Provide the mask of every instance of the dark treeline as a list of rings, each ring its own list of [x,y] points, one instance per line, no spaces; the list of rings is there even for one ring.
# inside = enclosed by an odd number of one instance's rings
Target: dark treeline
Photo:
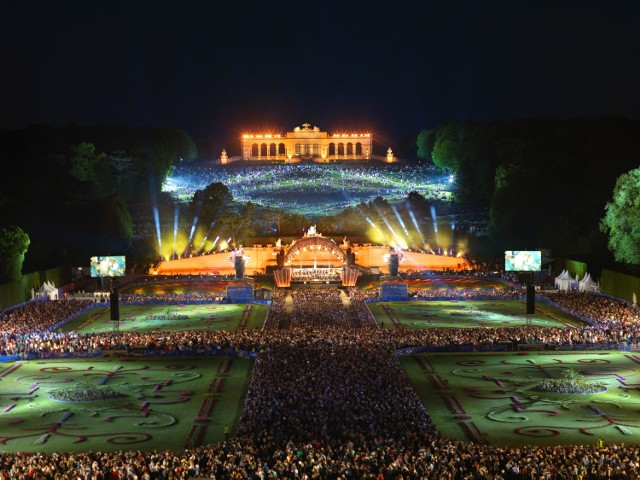
[[[90,255],[119,254],[127,253],[132,241],[132,217],[136,217],[136,206],[149,204],[148,198],[159,194],[163,179],[173,164],[182,161],[189,161],[198,155],[193,140],[184,132],[162,127],[134,127],[110,125],[84,126],[71,125],[64,128],[37,126],[15,131],[0,131],[0,227],[19,226],[29,237],[31,242],[25,261],[23,272],[67,263],[85,265]]]
[[[557,254],[590,257],[596,254],[606,254],[606,238],[598,231],[606,202],[610,201],[616,180],[620,175],[638,166],[640,155],[640,121],[620,118],[564,119],[547,117],[504,123],[450,123],[433,130],[425,130],[418,135],[418,156],[424,161],[433,161],[436,165],[449,170],[455,175],[457,200],[471,208],[489,209],[489,237],[496,251],[505,249],[550,248]]]

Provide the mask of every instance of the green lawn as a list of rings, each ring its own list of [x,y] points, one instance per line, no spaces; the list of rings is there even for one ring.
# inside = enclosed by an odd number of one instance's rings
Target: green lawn
[[[472,276],[453,276],[449,277],[429,277],[418,279],[408,279],[404,281],[408,284],[408,290],[457,290],[461,291],[478,290],[511,290],[511,288],[505,284],[494,280],[479,278]]]
[[[378,323],[382,322],[386,328],[395,328],[398,323],[408,328],[437,328],[450,327],[459,328],[482,327],[511,327],[525,325],[531,325],[548,327],[569,324],[577,325],[582,323],[575,318],[553,307],[537,301],[535,314],[526,314],[526,306],[523,301],[515,300],[484,300],[480,301],[452,300],[439,301],[433,300],[423,301],[395,302],[381,302],[368,304],[371,311]]]
[[[448,437],[467,440],[471,438],[467,431],[474,432],[481,441],[496,445],[595,444],[598,437],[602,436],[606,443],[640,444],[640,398],[637,394],[640,384],[640,357],[630,353],[608,351],[569,353],[559,352],[492,354],[424,354],[402,357],[401,362],[411,381],[441,434]],[[543,379],[561,378],[568,369],[578,373],[579,377],[604,383],[607,390],[601,393],[580,395],[537,392],[534,387]]]
[[[153,331],[222,330],[237,330],[241,328],[253,329],[262,327],[268,310],[268,305],[258,304],[205,304],[183,305],[150,305],[120,305],[120,318],[119,327],[120,331],[134,331],[138,332]],[[108,306],[99,306],[87,312],[78,318],[62,326],[60,330],[64,332],[74,331],[78,333],[99,333],[113,331],[114,323],[110,318],[110,311]]]
[[[0,452],[40,452],[133,449],[138,450],[180,450],[186,447],[223,440],[223,427],[226,422],[232,428],[239,417],[253,362],[245,358],[220,356],[212,358],[139,359],[135,358],[20,362],[0,365]],[[103,394],[109,387],[119,398],[78,402],[54,400],[51,396],[62,390],[75,398],[69,391],[74,388]]]

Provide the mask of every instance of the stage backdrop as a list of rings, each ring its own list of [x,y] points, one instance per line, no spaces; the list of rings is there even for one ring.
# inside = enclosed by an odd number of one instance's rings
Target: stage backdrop
[[[224,275],[231,275],[235,273],[233,259],[229,252],[225,252],[161,262],[156,268],[152,268],[149,273],[161,275],[209,275],[213,274]],[[469,265],[464,258],[404,251],[399,266],[400,275],[410,272],[418,272],[423,270],[440,271],[450,270],[457,271],[468,269]],[[249,259],[245,266],[245,272],[247,276],[266,273],[267,267],[276,267],[276,258],[277,250],[272,246],[243,247],[243,255]],[[370,245],[354,245],[350,247],[355,254],[355,263],[366,268],[377,267],[382,274],[389,274],[389,269],[384,257],[388,252],[387,247]],[[300,265],[308,268],[314,264],[314,252],[301,252],[290,267],[295,268]],[[341,268],[334,259],[330,266],[323,258],[323,262],[317,262],[317,267],[326,267]]]

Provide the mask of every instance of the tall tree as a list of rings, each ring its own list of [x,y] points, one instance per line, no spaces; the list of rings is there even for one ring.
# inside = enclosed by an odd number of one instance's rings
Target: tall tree
[[[465,134],[460,136],[459,159],[458,168],[456,172],[454,188],[456,199],[470,205],[475,205],[480,209],[488,207],[493,193],[495,170],[497,165],[496,158],[495,146],[499,132],[499,128],[495,124],[474,123],[465,125]]]
[[[613,192],[613,198],[605,205],[605,215],[602,219],[600,225],[601,231],[609,236],[608,246],[617,261],[631,264],[640,265],[640,167],[618,176]]]
[[[432,158],[435,165],[440,168],[455,174],[458,169],[462,148],[462,144],[466,135],[466,126],[454,123],[449,123],[438,129],[436,133],[436,138],[432,153]]]
[[[213,182],[202,190],[197,190],[194,195],[190,203],[190,209],[192,214],[192,218],[199,217],[200,225],[208,226],[219,218],[224,209],[232,202],[233,198],[227,186],[220,182]]]
[[[253,223],[256,213],[256,206],[251,202],[247,202],[240,212],[236,214],[230,219],[229,226],[232,232],[232,246],[237,247],[242,244],[246,244],[246,241],[255,235],[254,222]]]
[[[498,245],[504,245],[514,249],[536,248],[538,240],[538,225],[539,209],[535,208],[537,184],[540,180],[540,172],[531,166],[515,164],[501,165],[497,168],[495,176],[495,190],[489,211],[490,221],[488,229],[491,238]]]
[[[431,130],[423,129],[418,135],[416,140],[417,150],[417,157],[422,160],[426,160],[428,162],[432,162],[432,152],[434,144],[435,136],[435,131]]]
[[[30,244],[29,236],[19,227],[15,226],[0,228],[0,252],[3,252],[0,256],[0,282],[5,282],[15,280],[20,277],[25,254]]]
[[[68,160],[68,166],[69,172],[75,179],[88,185],[87,189],[94,198],[101,198],[113,192],[114,184],[114,178],[105,153],[97,153],[95,147],[92,143],[84,142],[71,147],[71,154]]]

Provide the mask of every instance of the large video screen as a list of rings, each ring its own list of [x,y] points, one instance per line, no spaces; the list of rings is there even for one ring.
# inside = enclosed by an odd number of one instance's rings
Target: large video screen
[[[532,272],[541,271],[542,262],[541,251],[505,251],[505,271],[518,272]]]
[[[90,258],[90,267],[91,277],[115,277],[124,276],[126,267],[125,256],[95,256]]]

